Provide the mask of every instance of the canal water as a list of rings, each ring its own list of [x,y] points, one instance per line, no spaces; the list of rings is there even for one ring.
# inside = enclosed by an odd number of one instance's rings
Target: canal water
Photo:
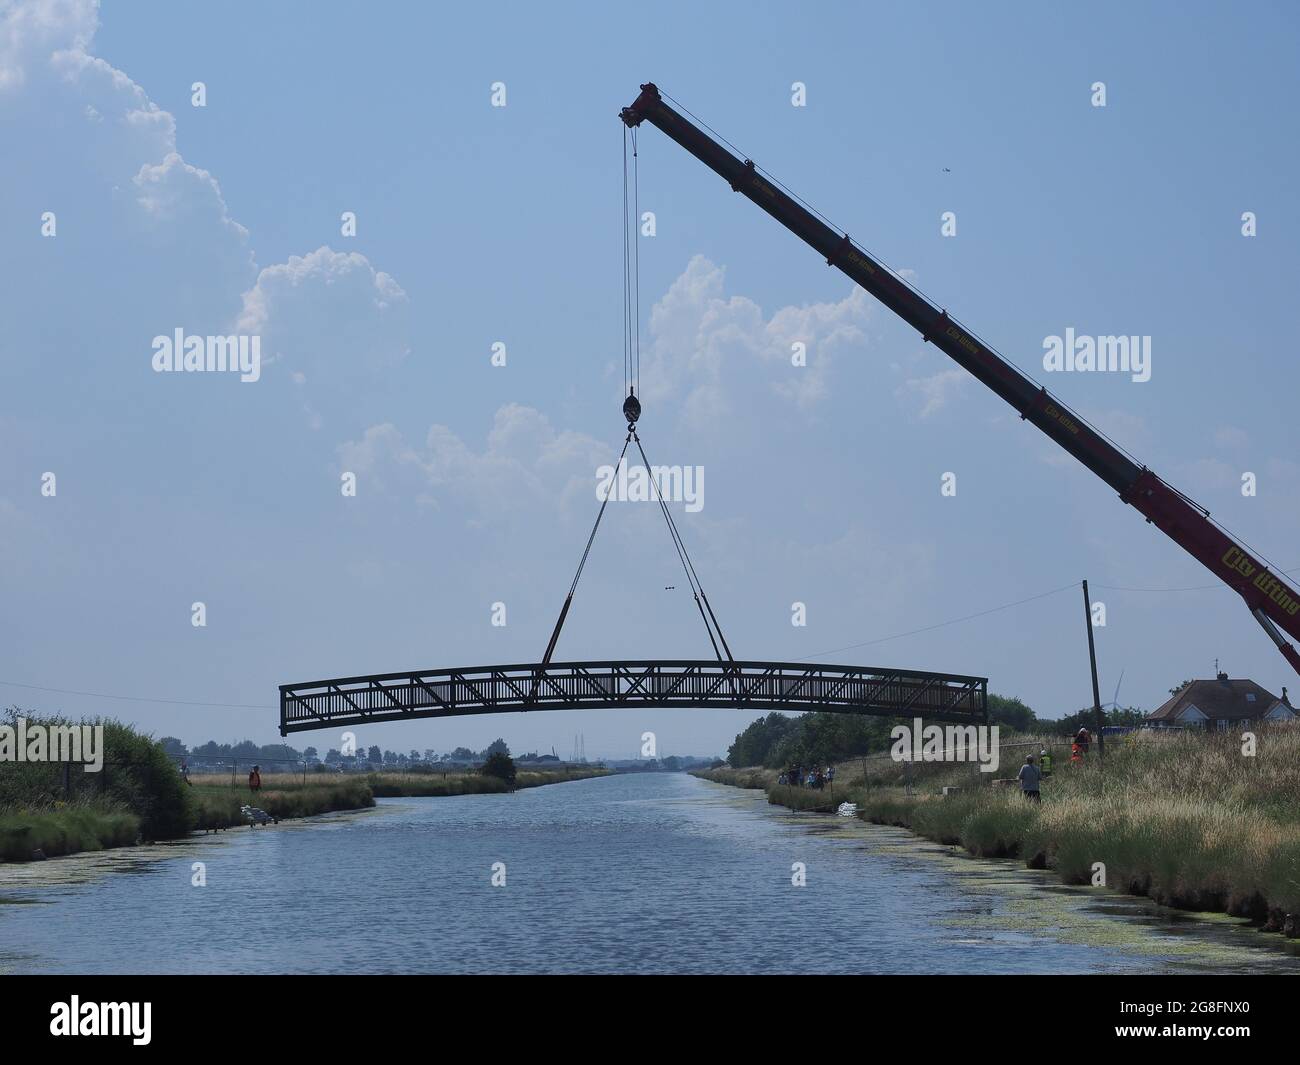
[[[848,819],[791,814],[768,805],[760,793],[729,788],[681,774],[645,774],[599,778],[499,795],[383,800],[376,810],[223,833],[165,846],[143,847],[0,868],[0,973],[752,972],[1019,973],[1186,971],[1298,971],[1300,962],[1273,937],[1205,918],[1175,921],[1140,902],[1054,886],[1050,878],[1007,863],[977,862],[899,831]],[[195,863],[201,863],[207,886],[194,886]],[[792,884],[800,865],[807,884]]]

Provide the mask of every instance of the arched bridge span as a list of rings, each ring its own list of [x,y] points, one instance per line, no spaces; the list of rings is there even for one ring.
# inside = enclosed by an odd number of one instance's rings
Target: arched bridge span
[[[555,709],[662,707],[687,708],[730,708],[763,711],[815,711],[880,716],[918,716],[933,720],[987,723],[987,678],[875,667],[751,661],[683,660],[645,660],[503,665],[349,677],[280,686],[280,734],[388,721]]]

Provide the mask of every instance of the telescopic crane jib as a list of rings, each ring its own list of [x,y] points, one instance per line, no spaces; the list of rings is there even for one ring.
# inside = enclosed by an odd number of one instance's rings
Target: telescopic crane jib
[[[633,104],[619,115],[633,131],[647,120],[728,182],[734,191],[745,195],[907,323],[1017,410],[1023,420],[1029,421],[1115,490],[1122,502],[1131,505],[1238,594],[1290,664],[1300,673],[1300,655],[1284,633],[1300,640],[1300,595],[1262,560],[1216,525],[1204,510],[1143,465],[1139,465],[1076,414],[884,265],[815,215],[747,159],[738,158],[668,104],[655,84],[647,83]]]

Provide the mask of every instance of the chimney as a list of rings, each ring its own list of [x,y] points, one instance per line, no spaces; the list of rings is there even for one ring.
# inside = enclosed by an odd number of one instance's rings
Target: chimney
[[[1227,682],[1229,679],[1228,673],[1220,671],[1217,675],[1217,680],[1221,682]]]

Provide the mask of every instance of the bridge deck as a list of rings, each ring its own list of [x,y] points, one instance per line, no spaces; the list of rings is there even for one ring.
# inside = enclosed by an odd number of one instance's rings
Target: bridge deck
[[[817,711],[880,716],[918,716],[934,720],[980,723],[987,722],[987,678],[882,668],[745,661],[725,664],[714,660],[580,662],[491,666],[349,677],[280,686],[280,733],[400,720],[553,709],[659,707],[732,708],[765,711]]]

